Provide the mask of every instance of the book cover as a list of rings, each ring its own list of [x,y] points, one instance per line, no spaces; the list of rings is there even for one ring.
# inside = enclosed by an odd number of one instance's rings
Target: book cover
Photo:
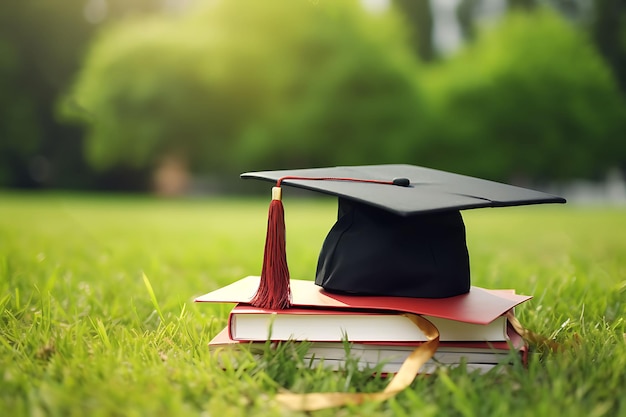
[[[487,324],[495,320],[514,307],[528,300],[533,297],[504,292],[493,291],[473,286],[468,293],[453,297],[435,299],[421,298],[369,296],[362,296],[328,293],[311,281],[291,279],[290,283],[292,294],[292,303],[294,307],[313,307],[331,309],[344,309],[381,310],[398,311],[441,318],[469,323],[482,324]],[[251,276],[196,298],[195,302],[244,303],[248,303],[254,295],[259,285],[259,277]]]

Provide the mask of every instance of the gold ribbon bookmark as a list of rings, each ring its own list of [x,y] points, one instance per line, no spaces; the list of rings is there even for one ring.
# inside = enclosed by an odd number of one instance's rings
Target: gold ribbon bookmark
[[[511,309],[506,315],[508,322],[519,335],[528,343],[536,345],[544,345],[548,347],[552,352],[557,351],[562,348],[560,344],[555,341],[534,332],[524,327],[513,313]]]
[[[366,401],[384,401],[394,396],[409,386],[414,380],[422,366],[434,356],[439,344],[439,331],[431,322],[420,316],[412,314],[403,314],[422,330],[428,341],[420,345],[409,355],[393,378],[383,391],[374,393],[343,393],[339,392],[317,393],[308,393],[300,394],[289,392],[278,393],[276,399],[279,403],[293,411],[312,411],[351,404],[360,404]]]

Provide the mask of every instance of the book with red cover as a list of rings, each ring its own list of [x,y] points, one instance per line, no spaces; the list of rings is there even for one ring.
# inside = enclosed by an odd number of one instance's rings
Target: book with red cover
[[[360,310],[305,308],[293,308],[282,310],[270,310],[258,308],[245,304],[238,304],[231,311],[228,324],[229,336],[234,340],[259,341],[273,340],[320,341],[342,341],[347,339],[352,342],[364,341],[369,342],[411,342],[427,340],[423,332],[405,314],[392,311],[370,310],[364,311]],[[504,315],[487,324],[477,324],[421,315],[436,326],[440,334],[440,341],[507,341],[507,320]]]
[[[487,290],[473,285],[468,293],[452,297],[434,299],[428,298],[420,298],[373,296],[362,296],[328,293],[311,281],[291,279],[290,283],[292,294],[292,307],[313,307],[323,309],[352,309],[398,311],[484,325],[492,322],[514,307],[528,300],[533,297],[506,292]],[[196,298],[195,302],[242,303],[249,303],[258,288],[259,282],[259,277],[251,276]]]
[[[358,360],[359,368],[372,368],[381,364],[380,372],[395,373],[410,353],[423,342],[367,343],[349,343],[347,350],[345,342],[306,342],[309,347],[303,359],[314,366],[320,362],[333,369],[337,369],[344,364],[349,357]],[[419,373],[432,373],[438,365],[454,366],[465,362],[468,371],[477,370],[484,373],[500,364],[510,363],[512,352],[520,356],[521,361],[525,364],[527,360],[527,346],[521,336],[509,326],[508,330],[509,340],[505,342],[441,342],[433,358],[421,369]],[[254,355],[262,355],[266,346],[264,342],[253,342],[232,340],[229,336],[228,328],[224,328],[209,343],[209,349],[220,359],[221,355],[236,353],[242,346]],[[296,344],[303,342],[290,341]]]
[[[464,342],[460,341],[452,342],[440,342],[438,350],[449,352],[477,352],[492,351],[498,353],[504,353],[513,350],[521,350],[526,348],[526,344],[522,337],[509,325],[507,328],[508,337],[508,341],[490,342]],[[254,342],[242,340],[234,340],[230,338],[227,326],[212,338],[208,345],[210,349],[239,347],[240,345],[249,346],[263,346],[265,342]],[[392,350],[410,350],[422,344],[424,342],[386,342],[382,343],[374,342],[360,342],[358,343],[350,343],[351,346],[360,346],[364,349],[371,347],[378,349],[382,347]],[[343,349],[344,342],[306,342],[312,345],[323,346]]]

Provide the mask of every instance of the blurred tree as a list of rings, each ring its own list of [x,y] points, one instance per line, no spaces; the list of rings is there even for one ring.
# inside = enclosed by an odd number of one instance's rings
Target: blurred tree
[[[37,149],[41,134],[39,125],[31,122],[37,118],[36,102],[27,95],[22,93],[14,83],[22,70],[18,52],[15,45],[0,36],[0,113],[2,120],[0,127],[0,184],[19,183],[20,177],[27,176],[28,156],[33,154]]]
[[[164,160],[171,162],[173,157],[197,172],[239,171],[261,166],[312,166],[321,164],[375,162],[395,158],[400,146],[418,125],[421,103],[416,94],[414,78],[415,64],[397,18],[391,14],[367,14],[356,1],[336,2],[332,4],[284,1],[229,1],[208,5],[180,18],[160,18],[124,23],[103,33],[92,46],[84,67],[66,102],[65,111],[88,123],[87,149],[90,162],[102,168],[120,165],[155,168]]]
[[[481,33],[475,42],[449,61],[432,68],[424,81],[433,109],[430,140],[414,143],[414,154],[440,163],[441,167],[495,179],[516,181],[584,177],[604,174],[606,169],[624,162],[626,151],[623,135],[626,117],[624,101],[618,92],[614,78],[587,38],[553,13],[543,10],[531,13],[525,12],[513,13],[492,30]]]
[[[476,32],[476,15],[478,6],[481,0],[460,0],[457,6],[456,12],[462,35],[465,40],[473,40]]]
[[[591,29],[593,37],[600,51],[612,68],[619,82],[623,94],[626,95],[626,1],[620,0],[595,0],[593,3],[593,12],[591,20]]]
[[[433,42],[433,21],[432,10],[430,0],[393,0],[393,4],[404,18],[409,29],[409,42],[413,49],[416,55],[425,61],[432,61],[435,57],[435,52]]]
[[[84,186],[93,184],[95,179],[89,175],[89,169],[84,163],[81,148],[82,132],[78,127],[59,124],[55,110],[55,103],[60,93],[67,88],[79,66],[84,51],[99,25],[133,15],[152,12],[161,9],[162,0],[66,0],[46,1],[24,0],[3,2],[0,6],[0,119],[0,185],[31,187],[45,185]]]
[[[371,163],[403,160],[406,144],[419,134],[424,104],[416,88],[415,77],[418,68],[404,37],[403,24],[392,15],[371,15],[363,11],[357,2],[348,1],[324,8],[317,8],[295,27],[288,43],[277,38],[269,43],[285,47],[278,60],[270,59],[258,63],[266,74],[280,74],[269,93],[274,104],[244,132],[237,154],[242,156],[242,164],[250,166],[282,166],[289,167]]]
[[[81,0],[67,0],[58,2],[47,2],[27,1],[2,3],[0,16],[0,86],[2,93],[0,99],[0,114],[3,122],[0,126],[0,184],[11,184],[21,186],[31,186],[51,181],[50,158],[58,156],[55,149],[59,143],[76,143],[76,129],[60,127],[56,122],[53,111],[56,92],[65,87],[78,61],[82,46],[91,29],[81,16]]]
[[[537,0],[507,0],[508,6],[509,9],[513,10],[518,9],[522,9],[529,10],[534,9],[537,5]]]
[[[615,73],[623,94],[626,92],[626,2],[622,0],[546,0],[539,2],[535,0],[506,0],[508,10],[532,10],[540,4],[550,7],[575,24],[578,29],[589,32],[596,46]],[[457,15],[465,40],[472,40],[477,22],[482,17],[480,10],[485,8],[490,2],[483,0],[460,0],[457,9]]]

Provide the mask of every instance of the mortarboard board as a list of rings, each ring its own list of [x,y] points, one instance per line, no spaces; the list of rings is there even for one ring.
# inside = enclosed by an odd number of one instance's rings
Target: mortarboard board
[[[285,252],[284,215],[281,199],[281,184],[339,197],[338,218],[325,240],[321,250],[316,273],[316,283],[327,291],[366,295],[397,296],[428,298],[450,297],[468,292],[470,287],[469,259],[465,236],[465,229],[460,210],[489,207],[500,207],[547,203],[565,203],[563,198],[520,187],[412,165],[375,165],[254,172],[244,173],[240,177],[265,180],[275,182],[268,222],[268,229],[260,287],[252,303],[264,308],[284,308],[289,306],[289,276]]]

